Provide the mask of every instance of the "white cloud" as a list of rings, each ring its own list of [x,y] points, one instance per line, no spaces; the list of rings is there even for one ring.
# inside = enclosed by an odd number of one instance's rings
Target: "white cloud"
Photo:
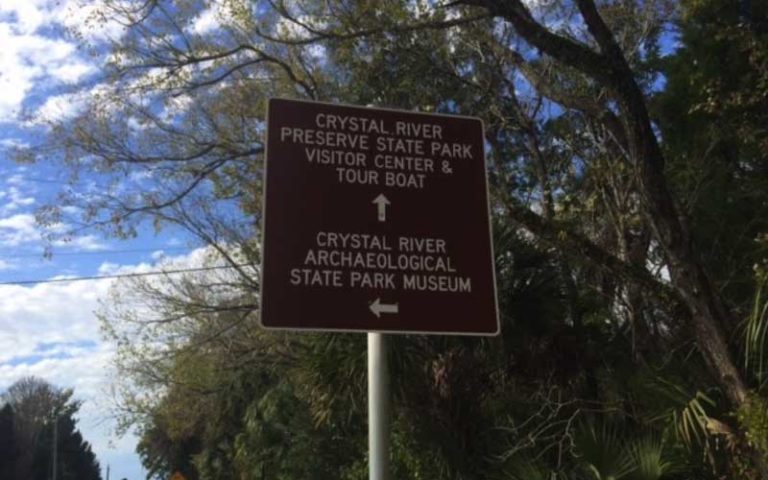
[[[221,5],[214,3],[214,4],[200,13],[193,21],[191,27],[192,32],[199,35],[205,35],[217,29],[221,26],[220,20],[221,16]]]
[[[10,185],[20,185],[24,182],[24,178],[22,174],[20,173],[15,173],[6,178],[5,182]]]
[[[57,25],[77,29],[86,39],[94,40],[117,39],[124,31],[124,27],[117,22],[104,19],[99,13],[104,7],[104,2],[100,0],[1,0],[0,5],[0,15],[4,14],[14,18],[14,30],[21,34],[30,34],[35,33],[43,27]]]
[[[21,213],[0,219],[0,246],[5,247],[17,247],[23,244],[36,242],[41,239],[40,233],[36,227],[34,215],[26,213]]]
[[[6,202],[0,209],[0,213],[7,215],[24,207],[30,206],[36,203],[36,201],[34,197],[23,194],[19,188],[13,185],[4,191],[0,191],[0,200],[4,200]]]
[[[0,365],[15,359],[34,357],[43,345],[68,344],[98,340],[98,325],[91,313],[97,308],[98,299],[106,294],[109,287],[109,281],[87,282],[43,283],[28,287],[9,285],[0,286]],[[4,371],[8,372],[8,365],[3,365]]]
[[[27,246],[38,246],[42,243],[46,232],[64,234],[71,228],[68,224],[60,223],[46,227],[39,226],[36,222],[35,216],[30,213],[17,213],[0,219],[0,247],[9,248],[15,248]],[[51,245],[55,247],[73,248],[80,251],[97,251],[106,249],[108,245],[95,235],[87,234],[55,240]],[[26,198],[21,198],[28,205],[34,203],[34,199]]]
[[[5,217],[25,208],[33,205],[37,202],[34,196],[35,190],[26,183],[23,175],[19,173],[9,175],[5,179],[5,189],[0,189],[0,215]],[[8,225],[9,228],[14,228],[14,225]],[[15,222],[11,221],[11,224]]]
[[[28,143],[20,139],[14,138],[4,138],[0,140],[0,148],[24,148],[28,146]]]
[[[43,105],[36,112],[34,123],[50,121],[59,121],[69,119],[73,117],[79,112],[83,105],[83,96],[75,94],[63,94],[60,95],[48,97]]]
[[[50,246],[74,249],[81,251],[95,251],[107,249],[107,245],[102,239],[93,234],[67,235],[73,228],[71,224],[63,222],[45,226],[38,225],[33,209],[38,203],[38,196],[51,193],[39,191],[38,185],[34,183],[25,167],[19,167],[11,171],[0,171],[0,248],[9,249],[28,249],[32,247],[36,250],[42,250],[44,239],[50,234],[56,234],[57,238]],[[11,264],[0,265],[0,270],[8,270],[19,262],[15,262]],[[64,208],[65,213],[72,213],[74,209]]]
[[[82,80],[95,71],[95,59],[89,58],[79,52],[75,42],[59,34],[54,34],[55,29],[77,29],[85,41],[103,41],[108,38],[119,38],[123,28],[114,22],[99,22],[97,14],[101,1],[84,2],[80,0],[1,0],[0,5],[0,103],[0,122],[10,122],[15,120],[22,109],[27,98],[32,92],[58,85],[72,84]],[[59,110],[70,111],[61,104],[61,100],[73,100],[72,96],[57,98]]]
[[[35,86],[44,82],[69,82],[77,80],[90,71],[90,67],[75,53],[76,47],[67,41],[33,34],[17,34],[9,23],[0,23],[0,45],[4,45],[0,52],[0,121],[11,121],[20,112],[23,102]]]
[[[52,68],[49,71],[50,76],[65,83],[75,83],[96,70],[96,67],[90,64],[78,61],[73,61],[68,63],[63,63]]]
[[[77,236],[71,239],[61,240],[57,240],[51,243],[55,247],[68,247],[80,251],[98,251],[107,249],[109,246],[98,237],[94,235],[88,234],[89,235]]]
[[[16,17],[15,26],[15,30],[22,34],[27,34],[34,33],[44,23],[45,17],[42,12],[40,3],[46,3],[29,0],[4,0],[0,5],[0,14],[10,15]]]
[[[187,111],[193,106],[195,102],[194,98],[186,94],[182,94],[169,99],[166,103],[162,116],[163,120],[170,121],[177,115],[181,115]]]
[[[109,279],[99,280],[41,283],[32,286],[10,285],[0,285],[0,372],[7,372],[12,369],[6,364],[14,359],[39,356],[54,357],[62,353],[68,353],[72,356],[83,351],[83,347],[77,345],[81,342],[101,343],[98,323],[93,314],[98,307],[100,300],[106,300],[113,281]],[[166,257],[162,263],[165,268],[174,269],[199,267],[210,261],[212,250],[200,248],[184,255]],[[105,262],[98,269],[98,275],[130,274],[156,271],[159,267],[148,263],[125,265]],[[21,216],[16,216],[22,219],[13,222],[25,228],[30,222]],[[0,373],[0,388],[7,377]],[[66,277],[53,277],[61,280]]]

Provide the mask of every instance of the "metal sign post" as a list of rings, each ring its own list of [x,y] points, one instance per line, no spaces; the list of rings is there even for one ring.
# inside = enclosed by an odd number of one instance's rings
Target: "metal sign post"
[[[389,480],[389,453],[390,399],[389,376],[387,360],[387,340],[385,335],[381,333],[367,333],[368,372],[368,410],[369,432],[369,480]]]

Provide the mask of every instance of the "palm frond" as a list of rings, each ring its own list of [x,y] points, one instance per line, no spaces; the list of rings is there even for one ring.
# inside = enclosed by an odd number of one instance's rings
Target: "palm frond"
[[[563,475],[543,466],[541,463],[524,456],[521,456],[511,459],[505,469],[504,480],[567,480]]]
[[[761,387],[766,383],[768,371],[768,301],[764,294],[768,284],[768,270],[759,270],[757,274],[757,287],[754,298],[752,311],[746,321],[745,336],[744,340],[745,346],[745,370],[754,377]]]
[[[668,422],[677,440],[682,442],[689,449],[693,449],[695,445],[706,446],[710,432],[708,426],[711,420],[707,410],[716,406],[716,402],[709,396],[700,390],[692,394],[682,386],[660,377],[656,377],[650,381],[648,386],[667,401],[671,405],[659,414],[651,418],[651,421],[663,420]]]
[[[585,421],[577,431],[574,442],[579,461],[591,472],[595,480],[619,480],[628,476],[635,468],[632,458],[624,447],[624,441],[621,429],[617,426],[608,422],[602,422],[598,425],[592,421]]]
[[[627,454],[631,458],[635,468],[628,477],[629,480],[659,480],[667,473],[671,471],[673,464],[664,458],[664,445],[660,438],[653,436],[646,436],[634,440],[627,443],[626,448]]]

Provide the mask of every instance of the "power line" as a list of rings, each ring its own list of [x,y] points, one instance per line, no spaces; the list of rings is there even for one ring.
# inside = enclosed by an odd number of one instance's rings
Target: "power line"
[[[131,278],[182,273],[229,269],[240,267],[253,266],[253,264],[238,264],[236,265],[190,268],[157,271],[129,273],[125,274],[103,275],[87,276],[64,278],[45,279],[12,281],[0,282],[0,286],[18,286],[38,284],[74,282],[110,279]]]
[[[52,253],[53,258],[61,256],[78,256],[119,254],[128,253],[143,253],[154,252],[177,251],[190,251],[190,248],[186,247],[159,247],[155,248],[129,249],[107,250],[77,251],[59,252]],[[0,258],[36,257],[44,257],[46,253],[42,252],[37,253],[19,254],[0,254]]]

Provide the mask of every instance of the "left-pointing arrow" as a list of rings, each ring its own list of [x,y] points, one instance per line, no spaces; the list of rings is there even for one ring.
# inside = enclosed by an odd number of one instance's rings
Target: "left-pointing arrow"
[[[378,221],[382,222],[386,221],[386,205],[390,205],[390,201],[382,194],[380,194],[371,202],[377,205],[378,211]]]
[[[382,313],[397,314],[399,310],[397,303],[393,304],[389,304],[381,303],[380,298],[376,298],[369,306],[369,308],[374,315],[379,319]]]

